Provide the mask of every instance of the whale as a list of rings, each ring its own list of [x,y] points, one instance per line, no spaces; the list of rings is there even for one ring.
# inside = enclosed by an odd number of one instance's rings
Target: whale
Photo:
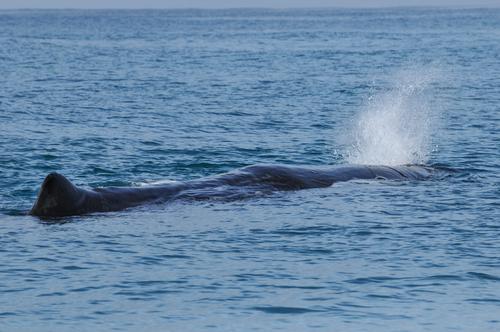
[[[166,202],[178,199],[188,199],[199,200],[215,198],[230,199],[235,199],[275,192],[328,187],[338,182],[354,180],[424,180],[432,176],[434,170],[430,167],[418,165],[384,166],[356,165],[342,165],[326,167],[309,167],[278,165],[252,165],[222,174],[184,181],[174,181],[162,184],[132,187],[80,188],[76,186],[64,176],[56,172],[52,172],[46,176],[41,186],[37,198],[28,214],[43,218],[62,217],[100,212],[106,212],[117,211],[144,204]]]

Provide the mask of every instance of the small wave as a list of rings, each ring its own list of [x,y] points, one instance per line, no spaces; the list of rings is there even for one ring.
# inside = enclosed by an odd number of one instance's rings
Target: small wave
[[[401,165],[406,164],[424,164],[428,161],[431,150],[431,140],[432,132],[435,127],[435,104],[431,107],[429,95],[429,88],[437,79],[437,68],[429,68],[414,68],[402,71],[395,75],[392,86],[387,90],[373,95],[369,97],[363,110],[354,122],[349,138],[351,143],[347,150],[346,158],[349,163],[362,164]]]
[[[140,182],[134,182],[133,185],[141,187],[144,186],[149,186],[162,185],[169,184],[178,183],[179,181],[167,179],[163,179],[163,180],[150,181]]]
[[[308,309],[310,308],[295,307],[273,306],[263,306],[259,307],[253,307],[252,309],[266,313],[271,314],[303,314],[307,313],[318,312],[322,310]]]
[[[498,276],[491,275],[486,273],[474,272],[468,272],[467,274],[468,276],[482,280],[493,281],[500,281],[500,277]]]

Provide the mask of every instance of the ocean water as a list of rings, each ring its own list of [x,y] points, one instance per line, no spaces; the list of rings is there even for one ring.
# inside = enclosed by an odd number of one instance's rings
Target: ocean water
[[[0,11],[0,331],[270,331],[500,331],[500,9],[442,9],[312,10],[30,11]],[[238,201],[209,200],[145,206],[118,212],[45,220],[26,215],[46,174],[59,171],[81,187],[142,185],[159,181],[193,179],[259,163],[299,165],[376,164],[425,164],[448,169],[446,176],[420,182],[382,181],[355,181],[336,184],[328,188],[279,193]]]

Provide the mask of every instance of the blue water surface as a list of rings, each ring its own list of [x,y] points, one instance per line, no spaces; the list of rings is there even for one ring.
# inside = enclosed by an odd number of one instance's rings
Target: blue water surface
[[[165,10],[125,11],[42,10],[0,11],[0,304],[0,331],[197,331],[202,330],[225,331],[500,331],[500,39],[500,9],[240,10]],[[348,162],[351,121],[370,104],[371,97],[389,92],[401,85],[395,73],[406,72],[404,84],[418,81],[430,67],[436,77],[419,97],[433,112],[427,164],[453,169],[447,176],[422,182],[358,181],[337,184],[329,188],[280,193],[238,201],[211,200],[146,206],[112,213],[43,220],[26,215],[46,174],[57,170],[82,187],[138,185],[160,180],[184,180],[220,173],[250,164],[333,165]]]

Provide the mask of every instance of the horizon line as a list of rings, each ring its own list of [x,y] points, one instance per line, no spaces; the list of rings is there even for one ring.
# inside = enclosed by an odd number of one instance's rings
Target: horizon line
[[[288,7],[284,6],[260,6],[222,7],[153,7],[134,7],[136,6],[124,7],[6,7],[4,8],[0,7],[0,10],[254,10],[258,9],[265,10],[282,10],[305,9],[399,9],[397,8],[405,9],[416,8],[421,9],[425,8],[434,9],[500,9],[500,3],[497,5],[417,5],[389,5],[367,6],[292,6]]]

